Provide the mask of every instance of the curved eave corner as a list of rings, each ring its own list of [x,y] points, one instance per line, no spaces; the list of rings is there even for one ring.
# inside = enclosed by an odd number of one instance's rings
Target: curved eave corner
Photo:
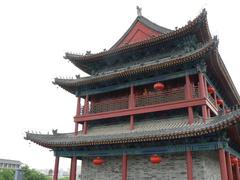
[[[68,78],[67,82],[65,79],[61,79],[55,78],[53,82],[51,83],[58,86],[59,87],[60,87],[70,93],[74,95],[76,95],[76,92],[77,88],[75,85],[74,87],[72,83],[68,85],[68,84],[65,83],[68,82],[72,80],[73,79],[69,80]]]

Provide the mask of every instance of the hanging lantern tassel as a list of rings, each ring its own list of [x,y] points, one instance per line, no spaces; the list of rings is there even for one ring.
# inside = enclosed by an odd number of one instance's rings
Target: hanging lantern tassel
[[[98,166],[103,164],[104,162],[104,160],[102,158],[98,157],[93,160],[93,164]]]
[[[158,82],[154,84],[154,89],[161,91],[165,88],[165,85],[162,83]]]
[[[161,161],[161,157],[156,154],[155,154],[151,156],[150,159],[151,163],[154,164],[159,164]]]

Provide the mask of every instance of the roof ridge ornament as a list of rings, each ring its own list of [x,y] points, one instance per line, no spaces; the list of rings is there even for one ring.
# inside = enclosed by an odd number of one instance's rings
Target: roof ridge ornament
[[[137,14],[138,16],[142,16],[142,7],[141,9],[138,5],[136,8],[137,8]]]

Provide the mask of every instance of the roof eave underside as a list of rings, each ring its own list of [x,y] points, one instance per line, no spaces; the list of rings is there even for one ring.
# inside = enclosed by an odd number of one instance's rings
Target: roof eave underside
[[[172,58],[170,57],[166,59],[166,60],[162,62],[161,59],[154,64],[145,65],[143,66],[139,66],[135,68],[129,69],[124,70],[126,71],[121,71],[108,74],[95,76],[91,76],[86,78],[78,79],[60,79],[56,78],[54,84],[56,84],[65,89],[82,86],[98,82],[100,82],[108,80],[112,80],[116,78],[123,77],[128,77],[135,74],[144,72],[146,70],[156,70],[165,68],[182,63],[193,60],[197,58],[199,58],[205,55],[211,50],[215,49],[217,46],[218,42],[215,38],[202,47],[194,51],[178,57]]]

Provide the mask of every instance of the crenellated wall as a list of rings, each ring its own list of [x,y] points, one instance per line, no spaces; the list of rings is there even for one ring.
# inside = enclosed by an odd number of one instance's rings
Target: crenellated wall
[[[160,164],[156,165],[151,164],[149,160],[149,156],[145,155],[132,156],[128,156],[128,165],[127,180],[187,180],[186,157],[184,153],[178,153],[180,154],[162,155],[162,161]],[[82,175],[81,180],[122,180],[122,164],[122,157],[105,157],[106,162],[101,166],[94,166],[92,163],[92,158],[84,158],[82,164]],[[218,157],[216,152],[193,152],[193,180],[217,180],[221,179],[220,175],[220,171]]]

